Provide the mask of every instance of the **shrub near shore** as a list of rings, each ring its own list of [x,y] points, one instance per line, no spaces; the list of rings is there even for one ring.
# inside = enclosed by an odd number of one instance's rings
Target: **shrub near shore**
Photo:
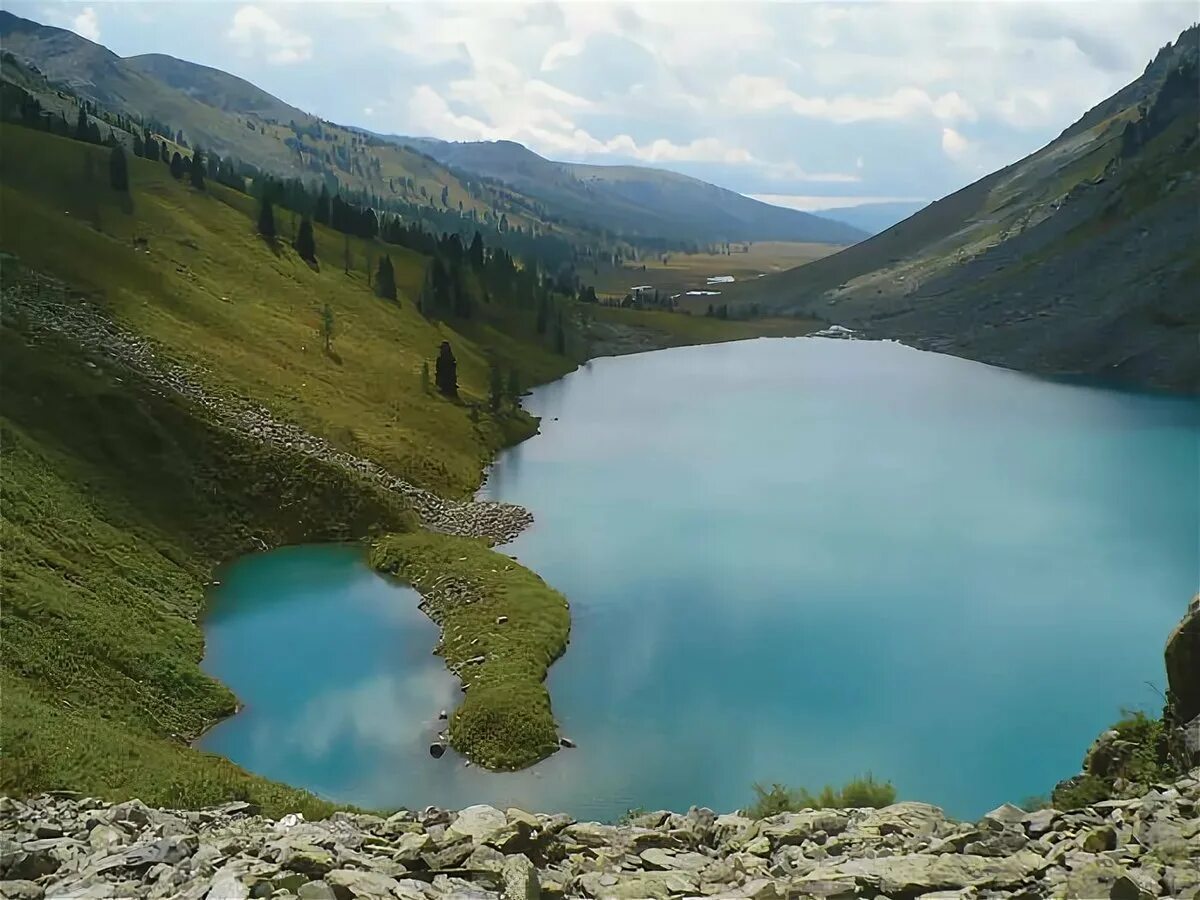
[[[566,650],[570,626],[567,599],[513,559],[488,548],[483,541],[427,532],[386,536],[375,544],[370,555],[370,565],[412,584],[424,596],[422,606],[443,631],[437,651],[465,686],[466,698],[450,718],[449,743],[467,758],[490,769],[512,770],[526,767],[553,753],[560,744],[544,680],[550,664]]]

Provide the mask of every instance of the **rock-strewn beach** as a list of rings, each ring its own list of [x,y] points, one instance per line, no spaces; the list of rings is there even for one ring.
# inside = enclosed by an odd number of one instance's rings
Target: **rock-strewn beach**
[[[1194,898],[1200,895],[1200,768],[1173,783],[1150,786],[1141,796],[1069,811],[1001,806],[976,822],[957,822],[925,803],[903,802],[881,809],[807,810],[759,820],[702,809],[641,814],[622,825],[578,823],[566,815],[540,815],[476,805],[455,813],[433,808],[381,816],[338,812],[326,821],[310,822],[295,814],[276,820],[263,818],[246,802],[197,811],[151,809],[136,800],[114,805],[64,791],[27,800],[0,798],[0,896],[23,899],[128,897],[230,900],[253,897],[314,900],[420,900],[444,897],[594,897],[889,898],[893,900],[989,900],[1003,898]]]

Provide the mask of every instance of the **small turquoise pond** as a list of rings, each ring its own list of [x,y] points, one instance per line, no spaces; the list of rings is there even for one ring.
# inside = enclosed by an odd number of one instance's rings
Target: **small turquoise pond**
[[[246,708],[208,733],[200,743],[254,771],[340,800],[377,808],[488,802],[611,820],[630,807],[731,809],[748,802],[755,781],[819,786],[869,771],[894,781],[902,797],[930,800],[963,817],[1040,792],[1075,770],[1089,741],[1125,707],[1158,709],[1162,643],[1200,583],[1200,402],[1045,380],[889,343],[779,338],[595,360],[527,399],[543,433],[500,456],[482,495],[524,504],[537,516],[535,526],[506,549],[570,597],[573,619],[572,643],[548,681],[562,731],[580,745],[521,773],[497,775],[426,754],[439,711],[456,703],[458,687],[431,652],[437,631],[418,609],[416,594],[369,571],[355,546],[295,547],[242,559],[224,570],[208,616],[206,670],[234,688]]]

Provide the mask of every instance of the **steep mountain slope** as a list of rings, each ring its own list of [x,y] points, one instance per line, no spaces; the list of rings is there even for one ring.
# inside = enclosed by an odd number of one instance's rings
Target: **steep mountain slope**
[[[201,102],[228,112],[254,115],[264,119],[286,122],[290,120],[309,125],[317,121],[316,117],[284,102],[249,82],[221,70],[185,61],[163,54],[147,54],[123,59],[124,64]]]
[[[0,38],[5,52],[34,63],[50,82],[64,85],[72,92],[109,108],[164,122],[186,131],[189,141],[212,149],[223,155],[229,154],[282,174],[297,174],[296,154],[278,140],[197,99],[177,91],[138,69],[107,49],[66,30],[41,25],[0,10]]]
[[[590,223],[623,234],[680,238],[704,242],[778,240],[845,244],[863,239],[865,233],[854,227],[811,214],[767,204],[687,176],[664,170],[633,166],[602,166],[549,161],[515,142],[449,142],[426,138],[398,138],[394,140],[419,148],[448,166],[505,183],[542,204],[555,216],[569,222]]]
[[[1040,372],[1112,377],[1190,391],[1200,390],[1200,303],[1200,244],[1197,240],[1200,199],[1200,143],[1196,140],[1200,101],[1197,63],[1200,28],[1194,26],[1162,50],[1139,79],[1091,111],[1041,150],[939,201],[874,238],[803,267],[758,281],[739,298],[793,311],[806,311],[868,332],[1003,365]]]
[[[547,161],[517,144],[452,144],[430,139],[381,137],[321,120],[226,72],[159,54],[123,58],[67,30],[44,26],[0,10],[0,36],[5,50],[38,66],[50,81],[111,109],[155,119],[183,132],[187,140],[278,174],[335,177],[341,185],[377,196],[472,214],[497,223],[502,213],[508,226],[559,232],[583,245],[594,246],[603,230],[614,239],[703,243],[750,240],[784,240],[846,244],[866,236],[850,226],[792,210],[778,208],[676,173],[633,167],[578,166]]]

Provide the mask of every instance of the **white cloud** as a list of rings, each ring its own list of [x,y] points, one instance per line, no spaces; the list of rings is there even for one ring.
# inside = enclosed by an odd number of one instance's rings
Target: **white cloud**
[[[737,74],[728,84],[720,97],[720,102],[734,110],[769,111],[782,107],[800,116],[824,119],[841,124],[865,121],[907,119],[926,114],[942,121],[975,120],[978,116],[974,108],[955,90],[934,97],[921,88],[903,87],[887,94],[870,97],[843,95],[833,97],[805,96],[789,88],[781,78]]]
[[[101,38],[98,17],[93,7],[86,7],[72,19],[72,30],[81,36],[95,42],[99,42]]]
[[[749,193],[805,196],[813,183],[853,184],[866,196],[946,194],[985,168],[995,168],[1040,147],[1094,104],[1136,77],[1158,48],[1196,18],[1195,0],[1144,0],[1095,4],[1053,1],[972,4],[968,13],[938,2],[703,3],[549,2],[283,4],[265,0],[239,0],[237,5],[186,3],[156,17],[153,40],[136,20],[150,4],[101,4],[95,0],[7,0],[83,33],[99,28],[92,10],[102,11],[104,36],[120,52],[165,51],[231,70],[325,117],[401,134],[423,134],[462,140],[517,140],[546,156],[589,162],[629,162],[670,167]],[[282,83],[270,66],[312,59],[319,34],[321,66],[293,65]]]
[[[292,64],[310,59],[312,55],[312,39],[308,35],[288,28],[260,6],[244,5],[235,12],[227,36],[245,55],[262,54],[272,64]]]
[[[35,17],[49,24],[68,29],[93,42],[99,42],[101,37],[98,15],[93,7],[87,6],[77,12],[78,5],[57,4],[57,5],[44,6],[37,10]]]
[[[972,150],[972,145],[962,134],[950,127],[945,127],[942,131],[941,145],[944,152],[951,160],[960,161],[965,159]]]

